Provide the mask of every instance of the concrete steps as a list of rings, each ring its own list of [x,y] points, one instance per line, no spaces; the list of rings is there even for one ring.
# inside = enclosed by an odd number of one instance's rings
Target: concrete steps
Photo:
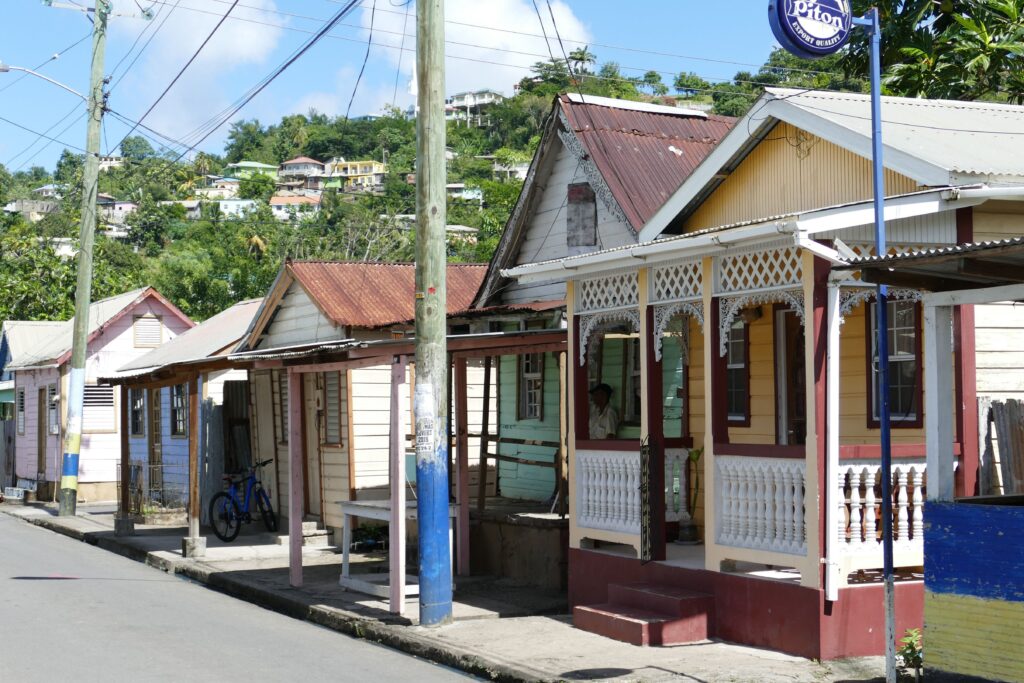
[[[713,631],[714,598],[710,595],[670,586],[646,583],[610,584],[608,590],[608,602],[594,605],[576,606],[573,611],[573,623],[577,628],[636,645],[672,645],[706,640]]]
[[[312,547],[325,547],[330,545],[330,536],[328,531],[324,529],[320,529],[318,523],[313,521],[302,521],[303,546]],[[289,534],[282,534],[277,537],[277,544],[286,546],[289,542]]]

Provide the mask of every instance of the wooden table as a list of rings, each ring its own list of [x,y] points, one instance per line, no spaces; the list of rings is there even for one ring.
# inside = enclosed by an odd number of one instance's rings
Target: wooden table
[[[391,575],[397,571],[399,582],[405,583],[406,579],[405,567],[391,567],[387,574],[369,575],[365,578],[354,578],[350,576],[350,556],[352,518],[356,517],[368,519],[373,519],[390,522],[392,504],[390,500],[376,500],[374,501],[338,501],[343,518],[343,562],[339,585],[347,589],[385,598],[389,598]],[[453,546],[453,521],[457,514],[457,505],[449,505],[449,543],[450,553]],[[409,501],[405,503],[406,519],[417,519],[417,501]],[[405,596],[418,596],[419,591],[418,583],[406,584]],[[452,568],[454,574],[454,562]]]

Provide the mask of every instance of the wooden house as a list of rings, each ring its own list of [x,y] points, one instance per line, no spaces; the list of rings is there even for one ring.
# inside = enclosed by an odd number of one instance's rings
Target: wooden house
[[[641,228],[638,243],[506,268],[504,274],[526,288],[565,282],[573,379],[569,384],[570,598],[577,626],[642,644],[683,642],[711,636],[822,659],[884,652],[879,500],[892,495],[896,544],[898,630],[921,624],[924,509],[927,475],[923,422],[931,390],[921,366],[922,332],[919,281],[893,282],[889,297],[893,491],[880,490],[877,356],[873,351],[874,291],[850,261],[874,254],[869,99],[863,94],[769,90]],[[883,98],[887,249],[890,254],[1021,235],[1020,199],[1024,198],[1024,108],[1012,105]],[[957,306],[952,323],[955,407],[946,419],[959,496],[975,492],[978,459],[976,393],[1020,391],[1022,372],[1012,348],[1024,320],[1015,308]],[[696,481],[685,482],[678,493],[667,485],[682,453],[702,447],[695,515],[703,546],[673,544],[665,509],[694,494]],[[588,389],[598,382],[611,385],[622,418],[614,439],[590,433]]]
[[[90,311],[78,493],[80,502],[111,501],[116,499],[117,469],[121,424],[114,387],[97,379],[113,374],[126,360],[144,355],[192,327],[194,322],[150,286],[92,303]],[[38,500],[53,500],[57,496],[67,402],[66,397],[72,342],[73,320],[58,322],[6,321],[3,326],[11,357],[3,371],[12,373],[15,384],[16,449],[16,477],[19,487],[35,489]]]
[[[570,93],[556,97],[522,190],[473,304],[477,309],[495,308],[487,319],[492,330],[565,329],[565,285],[562,281],[525,283],[504,277],[501,270],[520,265],[635,244],[641,228],[728,132],[735,120],[694,110]],[[564,399],[559,357],[550,354],[504,355],[497,360],[499,401],[498,468],[497,485],[503,496],[546,501],[555,487],[554,458],[564,440],[562,403]]]

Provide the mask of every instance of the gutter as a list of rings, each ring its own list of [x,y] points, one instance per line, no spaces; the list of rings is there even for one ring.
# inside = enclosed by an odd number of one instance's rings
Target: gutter
[[[1014,201],[1024,201],[1024,186],[1015,186],[997,187],[983,186],[981,187],[953,188],[942,192],[942,198],[949,201],[955,201],[965,199],[1000,199]]]

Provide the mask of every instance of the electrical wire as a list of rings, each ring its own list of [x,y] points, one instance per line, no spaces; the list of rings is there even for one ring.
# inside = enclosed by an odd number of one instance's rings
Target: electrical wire
[[[367,64],[373,42],[374,23],[376,14],[376,0],[373,0],[373,4],[371,10],[371,16],[366,51],[345,113],[345,119],[348,120],[353,103]]]
[[[51,62],[56,60],[61,56],[93,36],[91,32],[84,36],[63,49],[55,53],[46,60],[42,62],[32,70],[39,71]],[[29,76],[31,74],[23,73],[16,78],[2,87],[0,87],[0,92],[5,91]]]
[[[398,85],[400,79],[402,62],[404,55],[405,44],[407,24],[409,16],[409,11],[412,0],[408,0],[405,4],[406,9],[404,15],[401,41],[399,49],[398,62],[396,68],[395,80],[392,101],[392,108],[396,107]]]
[[[117,78],[110,87],[108,92],[113,92],[138,61],[157,35],[162,29],[177,8],[181,0],[175,0],[174,6],[168,5],[169,8],[160,20],[160,24],[156,26],[156,18],[147,24],[147,27],[140,34],[140,38],[152,25],[156,27],[125,69]],[[111,78],[117,70],[134,48],[134,43],[132,47],[122,60],[118,62],[111,74]]]
[[[44,138],[48,140],[62,144],[71,149],[88,154],[87,150],[58,139],[24,126],[4,117],[0,116],[0,120],[10,125],[32,134],[40,138]]]

